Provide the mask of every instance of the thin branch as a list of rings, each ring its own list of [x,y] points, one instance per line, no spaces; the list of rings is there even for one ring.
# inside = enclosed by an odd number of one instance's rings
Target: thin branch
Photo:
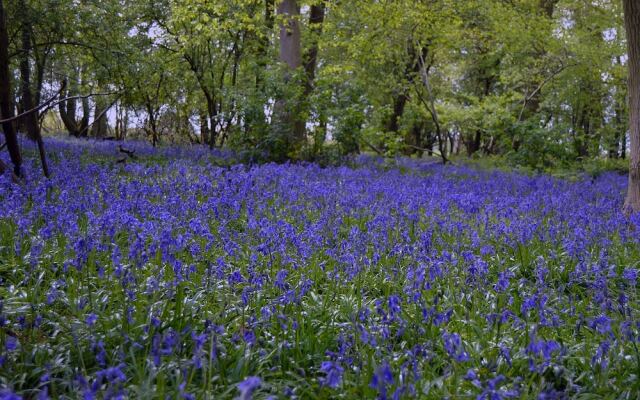
[[[125,154],[129,157],[133,159],[135,159],[136,158],[135,154],[135,150],[129,150],[125,148],[120,144],[118,148],[120,152]]]
[[[0,124],[17,120],[40,110],[44,108],[50,108],[55,106],[63,102],[70,100],[79,99],[83,99],[96,96],[106,96],[116,94],[119,92],[103,93],[92,93],[87,95],[75,96],[68,97],[64,98],[54,101],[60,94],[64,89],[63,87],[58,93],[45,102],[34,108],[30,110],[24,112],[16,116],[6,119],[0,120]]]
[[[372,144],[370,142],[363,138],[360,139],[365,143],[363,144],[365,144],[377,153],[378,155],[383,156],[384,156],[384,152],[381,150],[377,148]]]
[[[442,156],[439,151],[433,149],[421,148],[421,147],[410,144],[407,144],[407,146],[417,150],[420,151],[425,152],[432,153],[439,157],[443,157]],[[452,161],[448,159],[447,162],[453,165],[456,165]]]
[[[109,52],[113,54],[125,55],[125,53],[123,52],[95,46],[85,43],[73,41],[48,41],[50,42],[35,43],[31,46],[34,48],[42,47],[63,46],[70,46],[84,48],[92,50],[100,50]],[[21,54],[26,50],[19,49],[9,54],[9,58],[12,58]]]
[[[418,95],[431,115],[434,123],[436,127],[436,131],[440,156],[442,159],[444,165],[449,161],[445,153],[442,131],[437,112],[435,104],[433,92],[429,80],[428,71],[422,52],[422,47],[418,42],[418,60],[423,84],[427,91],[429,98],[429,107],[419,92]]]
[[[563,65],[542,81],[538,87],[529,95],[525,96],[521,110],[518,117],[518,122],[521,122],[528,103],[531,100],[550,82],[558,75],[565,70],[569,68],[578,65],[576,64],[566,64],[568,65]]]

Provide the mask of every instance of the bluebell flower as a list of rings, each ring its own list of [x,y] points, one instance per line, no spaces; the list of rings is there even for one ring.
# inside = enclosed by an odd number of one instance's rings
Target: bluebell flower
[[[251,345],[255,345],[256,343],[256,337],[255,333],[251,330],[249,329],[245,329],[243,333],[243,338],[246,343]]]
[[[624,269],[624,270],[622,275],[625,280],[627,280],[630,284],[635,286],[637,284],[639,273],[639,269],[629,268]]]
[[[373,376],[369,386],[377,390],[379,399],[387,399],[387,386],[392,385],[394,381],[393,373],[390,366],[385,360],[376,370]]]
[[[0,400],[22,400],[23,398],[15,393],[8,389],[1,389],[0,392]]]
[[[338,387],[341,383],[344,370],[337,362],[328,361],[324,361],[321,366],[320,371],[327,375],[323,378],[321,378],[321,383],[324,385],[334,389]]]
[[[251,376],[238,384],[237,383],[237,387],[240,392],[239,400],[251,400],[253,392],[257,389],[262,385],[262,381],[259,377]]]
[[[120,364],[120,365],[102,370],[98,371],[96,375],[99,380],[104,381],[111,383],[122,383],[126,381],[126,376],[124,372],[123,373],[124,364]]]
[[[193,394],[187,392],[186,389],[186,382],[182,382],[179,386],[179,391],[180,397],[184,400],[196,400],[196,396]]]
[[[464,349],[462,344],[461,337],[457,333],[453,333],[443,332],[442,337],[444,347],[447,352],[455,361],[459,362],[463,362],[471,360],[468,354]]]
[[[590,320],[588,326],[596,331],[601,334],[611,333],[611,319],[607,316],[602,314],[597,317]]]
[[[86,324],[90,327],[92,327],[96,322],[98,318],[96,314],[92,313],[90,313],[86,318]]]
[[[9,335],[5,335],[5,349],[9,352],[15,351],[18,347],[19,346],[19,342],[17,338],[13,336]]]

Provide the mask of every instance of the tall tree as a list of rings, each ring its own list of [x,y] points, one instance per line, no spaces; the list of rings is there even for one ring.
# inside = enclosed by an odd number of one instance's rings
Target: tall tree
[[[77,102],[75,96],[79,96],[79,90],[78,88],[81,84],[80,80],[81,72],[80,68],[80,72],[70,78],[72,83],[68,84],[69,80],[66,78],[63,79],[62,86],[70,88],[61,94],[65,97],[72,97],[68,100],[62,101],[58,104],[58,110],[62,121],[65,127],[71,136],[78,137],[82,136],[86,137],[88,134],[90,111],[88,96],[81,99],[81,105],[82,115],[79,121],[76,117],[77,111]]]
[[[12,101],[11,80],[11,75],[9,67],[9,57],[8,50],[9,42],[4,5],[2,0],[0,0],[0,119],[8,119],[12,118],[14,114]],[[16,176],[20,177],[22,160],[16,132],[13,122],[9,121],[2,124],[7,148],[14,167],[13,171]]]
[[[300,20],[300,6],[296,0],[282,0],[278,7],[278,14],[281,19],[280,24],[279,47],[279,59],[284,68],[285,87],[295,85],[293,81],[296,76],[296,70],[302,66],[302,52]],[[303,142],[305,134],[305,123],[302,118],[298,100],[296,95],[280,95],[276,102],[274,110],[274,125],[278,138],[276,149],[272,150],[276,158],[284,158],[296,151],[298,146]]]
[[[321,35],[326,11],[326,0],[322,0],[317,4],[313,4],[310,9],[309,24],[309,28],[312,36],[310,45],[308,50],[304,55],[305,85],[305,96],[308,96],[311,92],[313,88],[315,78],[318,59],[319,47],[319,36]]]
[[[628,87],[629,109],[629,118],[630,140],[631,144],[630,151],[630,167],[628,191],[625,203],[624,208],[627,213],[640,211],[640,3],[636,0],[623,0],[625,25],[627,34],[628,52],[629,82]]]
[[[35,106],[31,86],[31,73],[30,56],[32,47],[31,22],[28,13],[28,8],[23,0],[20,3],[22,11],[21,29],[22,47],[22,51],[20,65],[20,69],[22,85],[22,104],[25,111],[33,110]],[[28,137],[37,143],[43,171],[44,175],[48,178],[49,172],[44,145],[39,126],[37,117],[38,111],[26,113],[23,119]]]

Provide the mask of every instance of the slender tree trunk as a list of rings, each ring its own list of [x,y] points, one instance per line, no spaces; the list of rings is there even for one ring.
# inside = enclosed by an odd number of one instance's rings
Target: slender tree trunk
[[[88,137],[90,112],[89,98],[82,99],[82,104],[83,116],[80,123],[79,137]]]
[[[443,164],[448,162],[446,151],[446,143],[443,134],[436,106],[433,92],[429,78],[429,70],[425,61],[428,51],[428,47],[424,47],[419,50],[418,58],[423,85],[427,91],[428,99],[424,104],[431,116],[436,129],[436,135],[438,147]],[[433,154],[432,143],[429,147],[429,155]]]
[[[630,168],[628,192],[624,206],[624,210],[628,213],[635,212],[640,212],[640,3],[636,0],[623,0],[624,15],[627,37],[629,61],[629,83],[628,87],[629,107],[629,124],[631,144],[630,149]]]
[[[64,125],[68,132],[72,136],[78,136],[79,133],[77,129],[76,116],[76,100],[72,99],[65,102],[60,102],[58,105],[58,109],[60,117]],[[69,88],[60,95],[66,97],[70,97],[74,95],[73,87],[73,83],[68,86],[67,85],[67,79],[65,78],[61,84]]]
[[[207,111],[209,120],[208,137],[208,144],[210,148],[214,148],[216,146],[217,136],[216,123],[218,116],[218,111],[215,99],[208,93],[210,92],[205,92],[205,96],[207,104]]]
[[[0,117],[3,119],[12,118],[14,115],[12,102],[11,79],[11,75],[9,70],[8,39],[8,35],[3,0],[0,0]],[[16,132],[12,122],[3,123],[3,130],[7,149],[8,149],[13,166],[13,171],[16,176],[21,177],[21,170],[22,160]]]
[[[615,131],[613,140],[610,144],[609,153],[609,158],[617,159],[622,157],[621,147],[622,140],[625,136],[623,132],[624,126],[622,119],[623,108],[620,102],[616,101],[614,121],[615,121],[614,128]]]
[[[151,135],[152,141],[152,146],[155,147],[158,142],[158,136],[156,116],[156,112],[153,107],[151,103],[151,99],[147,97],[146,109],[148,116],[148,128]]]
[[[408,99],[406,93],[402,92],[396,95],[393,100],[393,109],[392,113],[387,121],[386,130],[388,132],[399,133],[399,122],[404,112],[405,106]]]
[[[22,47],[22,58],[20,64],[20,69],[22,85],[22,96],[23,108],[26,110],[32,110],[35,106],[33,100],[31,86],[31,69],[29,57],[31,53],[31,39],[29,19],[27,13],[26,4],[21,0],[21,5],[23,16],[21,27]],[[39,112],[33,112],[28,114],[23,118],[28,137],[32,140],[36,142],[38,149],[44,176],[48,178],[50,175],[43,141],[39,127],[37,113]]]
[[[120,140],[125,140],[127,135],[129,120],[129,111],[126,105],[122,105],[123,111],[123,116],[121,122],[121,135]]]
[[[201,144],[207,144],[209,139],[209,130],[207,113],[205,113],[201,112],[199,118],[200,116],[200,140]]]
[[[319,48],[319,38],[322,32],[326,9],[326,3],[323,1],[318,4],[312,5],[310,10],[309,27],[312,37],[309,49],[304,56],[305,82],[305,97],[311,94],[314,85]]]
[[[102,138],[107,135],[108,127],[108,123],[106,113],[108,109],[106,102],[102,98],[98,97],[96,100],[94,112],[94,120],[92,128],[92,136],[96,138]]]
[[[475,153],[480,150],[482,141],[482,131],[480,130],[476,130],[474,134],[467,138],[466,143],[467,152],[467,156],[471,157]]]
[[[393,105],[393,111],[386,123],[385,129],[388,132],[398,133],[400,128],[399,123],[400,119],[404,113],[405,106],[409,99],[406,88],[402,88],[394,92]],[[408,48],[408,54],[402,78],[411,81],[414,74],[420,71],[420,67],[422,64],[420,61],[421,54],[418,54],[417,51],[422,51],[422,49],[416,49],[413,43],[409,43]]]
[[[269,38],[274,26],[274,11],[275,5],[274,0],[265,0],[264,17],[264,25],[267,31],[259,41],[259,47],[257,53],[257,63],[258,67],[255,78],[257,91],[264,91],[264,75],[268,64],[267,59],[268,50],[270,43]]]

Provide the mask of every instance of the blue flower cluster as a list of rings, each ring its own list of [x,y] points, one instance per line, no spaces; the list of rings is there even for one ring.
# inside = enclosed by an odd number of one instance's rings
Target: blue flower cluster
[[[454,166],[446,167],[403,158],[390,163],[363,155],[353,167],[322,168],[312,164],[233,165],[233,155],[197,147],[153,148],[140,143],[128,144],[140,157],[116,164],[117,147],[113,143],[48,140],[54,178],[38,179],[36,158],[26,160],[28,181],[22,187],[0,176],[0,399],[41,398],[243,398],[474,398],[478,399],[600,397],[636,398],[640,390],[640,307],[638,285],[640,262],[640,216],[625,217],[620,211],[627,179],[614,174],[574,181]]]

